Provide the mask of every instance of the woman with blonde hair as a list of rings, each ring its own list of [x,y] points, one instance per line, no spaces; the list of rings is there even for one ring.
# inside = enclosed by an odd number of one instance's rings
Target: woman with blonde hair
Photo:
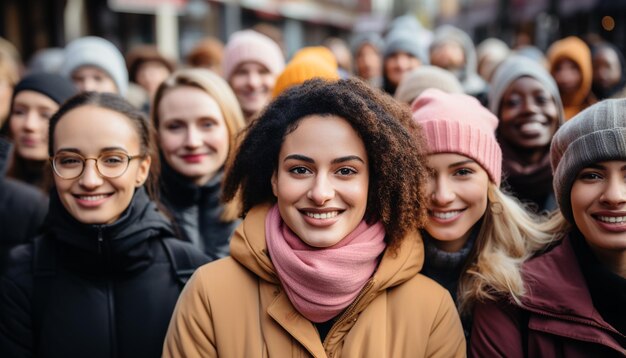
[[[224,205],[220,202],[221,186],[224,168],[237,147],[236,136],[245,124],[237,99],[228,85],[221,77],[207,69],[184,69],[174,73],[161,84],[156,93],[153,105],[152,120],[157,132],[161,161],[163,166],[160,180],[160,184],[162,202],[173,216],[175,224],[181,236],[202,250],[214,260],[228,255],[229,239],[237,224],[238,205],[236,201]]]
[[[502,159],[502,152],[494,134],[499,120],[474,98],[463,94],[448,94],[436,89],[427,89],[413,104],[413,120],[422,127],[428,142],[428,165],[431,175],[427,183],[428,207],[428,216],[423,234],[425,245],[425,261],[422,273],[438,282],[448,289],[457,302],[467,338],[470,334],[473,305],[479,300],[493,299],[498,292],[510,293],[515,300],[524,293],[519,267],[523,261],[551,240],[551,236],[541,231],[535,219],[517,200],[500,190]]]
[[[195,273],[177,304],[164,346],[164,357],[429,357],[465,357],[465,345],[460,321],[449,293],[439,285],[419,273],[423,258],[423,244],[418,230],[424,219],[424,197],[421,190],[426,180],[422,144],[411,136],[402,123],[410,124],[410,113],[389,97],[357,80],[322,81],[312,80],[286,90],[249,127],[225,180],[225,199],[241,193],[245,217],[232,239],[231,256],[206,265]]]
[[[19,80],[18,66],[15,63],[9,54],[2,51],[0,51],[0,129],[8,117],[10,112],[12,93],[13,95],[13,89]]]

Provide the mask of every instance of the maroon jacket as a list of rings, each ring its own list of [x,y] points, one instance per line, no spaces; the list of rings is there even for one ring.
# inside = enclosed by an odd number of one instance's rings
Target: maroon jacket
[[[523,274],[527,289],[527,294],[522,300],[522,307],[507,300],[477,304],[475,310],[470,346],[470,355],[476,357],[626,357],[625,336],[606,323],[593,305],[591,296],[570,242],[567,237],[554,249],[525,263],[523,267]]]

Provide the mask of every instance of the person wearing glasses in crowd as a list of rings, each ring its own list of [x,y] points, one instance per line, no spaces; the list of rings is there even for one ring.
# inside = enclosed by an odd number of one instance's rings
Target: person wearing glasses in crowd
[[[43,233],[30,244],[21,245],[11,251],[7,270],[0,280],[0,352],[7,357],[159,357],[172,311],[185,280],[193,269],[209,260],[188,243],[175,239],[170,225],[152,200],[155,176],[149,171],[155,166],[154,151],[155,146],[149,123],[142,113],[115,94],[88,92],[69,99],[50,120],[49,137],[49,152],[54,173],[54,188],[51,192],[49,210]]]

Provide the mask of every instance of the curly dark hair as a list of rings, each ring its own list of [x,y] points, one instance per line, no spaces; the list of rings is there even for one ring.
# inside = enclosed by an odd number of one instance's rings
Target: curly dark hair
[[[425,199],[423,190],[427,177],[425,142],[420,130],[411,120],[411,114],[407,107],[403,106],[381,91],[372,88],[360,80],[354,79],[340,80],[332,82],[317,79],[308,81],[302,85],[290,88],[269,104],[262,114],[241,133],[243,137],[233,162],[227,169],[224,184],[223,200],[228,201],[240,193],[243,204],[241,215],[245,215],[255,205],[277,202],[271,187],[271,175],[277,170],[279,154],[285,136],[295,130],[300,120],[311,115],[335,115],[347,120],[363,140],[370,163],[370,171],[368,199],[365,217],[368,222],[380,220],[385,227],[387,244],[393,249],[407,233],[422,226],[425,219]]]

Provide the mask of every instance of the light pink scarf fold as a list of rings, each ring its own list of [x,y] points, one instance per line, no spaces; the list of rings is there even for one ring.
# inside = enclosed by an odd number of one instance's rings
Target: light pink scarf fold
[[[265,222],[266,241],[272,262],[276,269],[279,278],[292,304],[306,318],[313,322],[325,322],[336,316],[354,301],[376,269],[379,257],[386,247],[384,240],[385,234],[383,225],[379,222],[369,226],[364,220],[351,233],[338,243],[328,248],[315,248],[306,244],[295,235],[282,220],[277,205],[274,205],[267,214]]]

